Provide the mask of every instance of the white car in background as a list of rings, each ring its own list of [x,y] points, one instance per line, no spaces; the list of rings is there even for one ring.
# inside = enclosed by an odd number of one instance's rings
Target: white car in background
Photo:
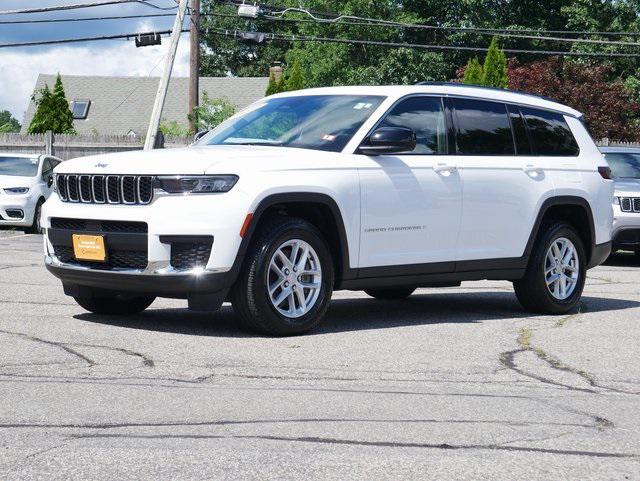
[[[614,253],[619,250],[632,251],[640,257],[640,148],[622,147],[602,147],[601,150],[611,169],[615,180],[614,207],[614,218],[612,230],[612,237],[613,241],[612,252]]]
[[[53,170],[62,160],[48,155],[0,153],[0,227],[6,226],[19,227],[30,233],[41,233],[40,216],[41,206],[53,192]]]

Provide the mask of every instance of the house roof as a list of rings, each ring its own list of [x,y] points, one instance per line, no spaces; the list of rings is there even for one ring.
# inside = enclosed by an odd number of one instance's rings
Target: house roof
[[[96,132],[103,135],[125,135],[132,131],[143,137],[146,133],[160,78],[154,77],[116,77],[63,75],[62,80],[67,100],[91,100],[86,120],[74,120],[74,127],[79,134],[88,134]],[[268,84],[268,77],[201,77],[200,82],[200,97],[205,90],[211,99],[225,97],[238,108],[242,108],[263,97]],[[188,108],[188,77],[175,77],[171,79],[162,115],[162,121],[175,121],[184,126],[188,124],[187,116]],[[47,85],[52,89],[56,79],[55,75],[40,74],[35,85],[35,92]],[[21,127],[25,133],[35,112],[35,104],[31,100]]]

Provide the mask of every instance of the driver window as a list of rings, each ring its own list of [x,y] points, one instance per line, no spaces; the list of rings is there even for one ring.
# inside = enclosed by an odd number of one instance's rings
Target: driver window
[[[446,154],[446,137],[447,133],[444,112],[441,97],[417,96],[403,100],[393,107],[379,126],[384,127],[399,127],[410,128],[416,133],[417,141],[416,149],[410,153],[414,155]]]

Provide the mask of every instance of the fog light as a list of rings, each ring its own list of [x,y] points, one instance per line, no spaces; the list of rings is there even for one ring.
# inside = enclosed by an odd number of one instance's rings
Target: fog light
[[[24,217],[24,213],[22,210],[18,209],[7,209],[6,212],[7,216],[12,219],[21,219]]]

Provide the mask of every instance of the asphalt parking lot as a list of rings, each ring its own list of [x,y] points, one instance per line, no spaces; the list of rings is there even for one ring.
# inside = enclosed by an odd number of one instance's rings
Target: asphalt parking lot
[[[0,479],[341,479],[639,480],[640,470],[640,259],[623,255],[591,271],[579,313],[558,317],[532,316],[522,311],[507,282],[464,283],[461,288],[423,289],[405,302],[378,302],[361,293],[337,292],[325,324],[309,336],[277,339],[247,335],[237,330],[230,307],[210,315],[189,313],[183,301],[159,300],[144,314],[124,319],[88,314],[63,294],[60,284],[41,265],[41,237],[0,230]]]

